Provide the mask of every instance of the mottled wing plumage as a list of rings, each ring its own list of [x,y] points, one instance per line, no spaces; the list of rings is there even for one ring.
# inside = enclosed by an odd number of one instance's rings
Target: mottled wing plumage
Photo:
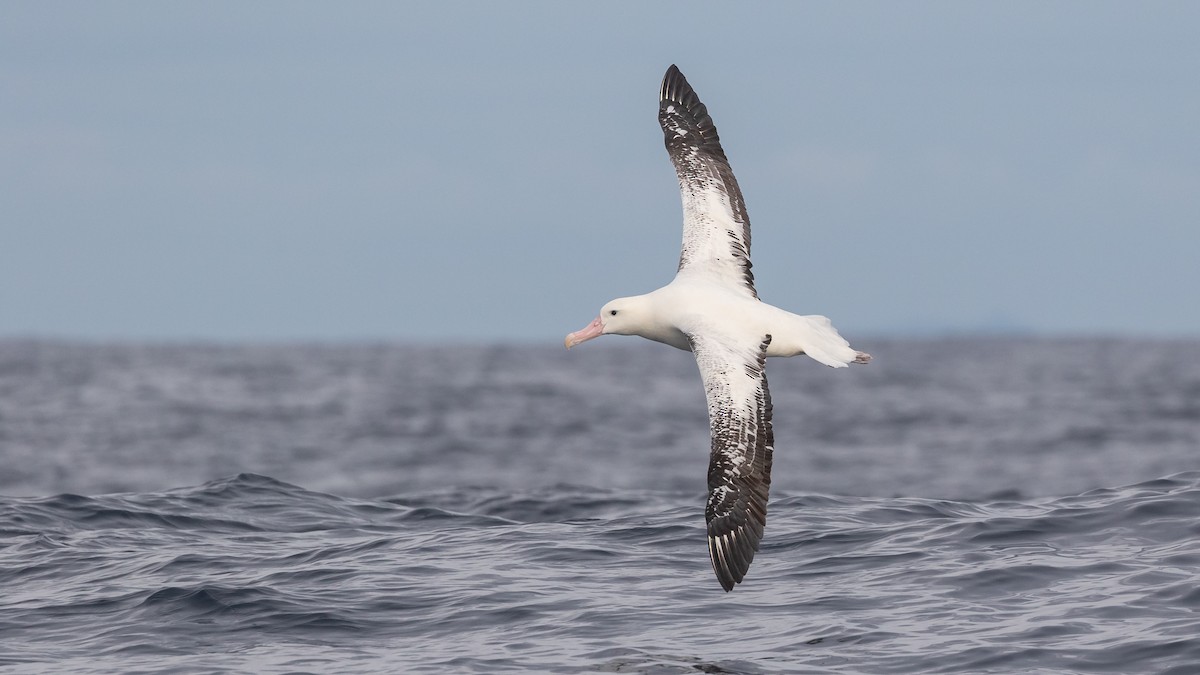
[[[707,273],[757,299],[750,259],[750,224],[741,192],[721,145],[717,131],[705,107],[678,68],[673,65],[667,71],[661,87],[659,119],[668,153],[676,169],[680,184],[684,216],[683,238],[679,269]]]
[[[772,340],[769,335],[754,344],[742,344],[705,331],[688,334],[706,390],[712,441],[708,476],[709,496],[706,509],[709,550],[714,572],[727,592],[743,580],[757,550],[765,525],[773,447],[771,419],[772,406],[764,368],[767,348]]]

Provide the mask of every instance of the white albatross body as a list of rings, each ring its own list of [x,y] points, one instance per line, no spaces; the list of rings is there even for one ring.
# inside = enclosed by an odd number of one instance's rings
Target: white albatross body
[[[681,273],[669,284],[648,294],[615,300],[605,306],[600,318],[608,318],[605,334],[637,335],[687,351],[693,351],[687,335],[696,330],[710,329],[736,342],[760,340],[767,334],[773,338],[766,352],[766,357],[787,357],[805,354],[830,367],[844,367],[862,357],[833,327],[829,319],[819,315],[801,316],[732,291],[726,286],[700,275]],[[639,319],[636,323],[617,320],[623,312],[636,313]],[[616,318],[609,313],[614,307],[619,309]]]
[[[759,545],[765,523],[773,451],[772,408],[765,372],[765,357],[805,355],[833,368],[870,361],[870,355],[855,351],[824,316],[800,316],[765,303],[758,298],[750,263],[750,224],[741,193],[707,111],[678,68],[670,66],[661,86],[659,119],[668,152],[679,176],[684,216],[683,241],[678,272],[671,283],[648,294],[611,300],[588,326],[565,337],[567,348],[605,334],[636,335],[694,353],[706,391],[712,439],[708,479],[710,493],[706,508],[710,558],[719,581],[726,592],[742,581]]]

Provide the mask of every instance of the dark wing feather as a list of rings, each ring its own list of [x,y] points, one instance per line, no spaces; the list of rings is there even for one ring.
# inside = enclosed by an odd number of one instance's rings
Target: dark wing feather
[[[712,275],[757,299],[750,259],[750,223],[741,191],[721,145],[716,128],[704,105],[678,68],[673,65],[668,70],[661,85],[659,119],[668,153],[675,167],[680,185],[684,216],[684,226],[679,271],[695,271]]]
[[[712,440],[708,479],[709,495],[706,510],[709,551],[714,571],[724,590],[729,591],[744,578],[757,550],[765,526],[773,448],[772,406],[764,368],[767,348],[771,340],[769,334],[757,345],[749,347],[702,334],[688,334],[706,389]]]

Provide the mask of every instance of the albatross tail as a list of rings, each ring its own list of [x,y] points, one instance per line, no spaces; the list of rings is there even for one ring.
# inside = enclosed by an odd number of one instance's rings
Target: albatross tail
[[[795,316],[799,324],[798,329],[801,336],[800,352],[827,366],[838,368],[854,364],[867,364],[872,358],[869,354],[853,349],[834,327],[828,318],[820,315]]]

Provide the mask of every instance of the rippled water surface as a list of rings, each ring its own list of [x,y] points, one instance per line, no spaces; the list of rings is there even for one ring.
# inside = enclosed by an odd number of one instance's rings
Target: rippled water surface
[[[869,367],[835,371],[795,359],[767,364],[777,417],[775,477],[765,543],[744,585],[723,594],[707,562],[702,511],[707,448],[704,396],[689,354],[631,342],[569,352],[537,347],[267,346],[155,346],[0,341],[0,621],[0,672],[251,672],[1066,673],[1196,673],[1200,664],[1200,343],[1074,340],[859,341],[877,357]]]

